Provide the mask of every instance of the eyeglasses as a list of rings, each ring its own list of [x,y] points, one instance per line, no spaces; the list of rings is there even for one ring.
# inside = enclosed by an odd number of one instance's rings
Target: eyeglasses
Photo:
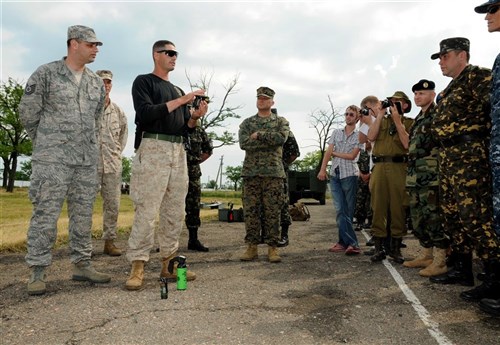
[[[345,116],[355,117],[357,115],[354,113],[345,113]]]
[[[174,50],[158,50],[160,51],[156,51],[156,53],[164,53],[164,54],[169,56],[170,57],[178,56],[178,52]]]
[[[497,12],[500,8],[500,6],[492,6],[488,8],[487,11],[488,14],[493,14]]]

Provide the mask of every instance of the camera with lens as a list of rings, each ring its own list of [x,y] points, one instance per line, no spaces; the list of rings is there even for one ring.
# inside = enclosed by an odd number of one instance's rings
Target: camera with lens
[[[209,103],[209,98],[208,96],[204,96],[196,95],[194,100],[192,104],[192,107],[195,109],[199,109],[200,104],[202,100],[207,101],[205,102]]]
[[[400,115],[403,115],[402,103],[398,101],[396,102],[394,102],[389,99],[384,99],[386,100],[381,101],[381,105],[382,109],[388,108],[389,107],[395,105]]]
[[[362,108],[360,111],[360,114],[364,116],[368,116],[370,112],[370,109],[365,107],[366,108]]]

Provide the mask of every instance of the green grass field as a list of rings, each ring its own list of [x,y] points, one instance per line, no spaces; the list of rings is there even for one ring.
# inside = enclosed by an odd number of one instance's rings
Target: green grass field
[[[16,188],[13,193],[8,193],[0,189],[0,252],[21,252],[26,250],[26,235],[32,211],[32,206],[28,196],[28,188]],[[118,221],[118,236],[128,236],[132,225],[134,213],[133,208],[133,203],[128,195],[122,195],[121,199],[120,210]],[[202,193],[202,202],[207,203],[217,202],[228,203],[233,203],[235,208],[241,207],[241,193],[228,191],[216,191],[202,192]],[[94,237],[99,238],[102,233],[102,199],[98,194],[94,208],[92,233]],[[58,238],[56,246],[67,243],[68,235],[68,216],[65,203],[58,222]],[[203,221],[213,221],[218,220],[218,209],[201,209],[201,217]]]

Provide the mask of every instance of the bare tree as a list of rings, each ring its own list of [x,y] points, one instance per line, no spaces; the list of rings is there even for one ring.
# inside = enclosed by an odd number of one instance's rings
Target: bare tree
[[[224,129],[221,134],[215,131],[215,129],[225,128],[227,119],[239,119],[241,116],[236,113],[237,110],[241,109],[241,105],[233,106],[229,105],[229,98],[238,92],[236,88],[239,78],[239,74],[234,75],[227,83],[222,85],[224,93],[220,101],[215,94],[211,94],[210,89],[214,73],[202,72],[198,81],[193,81],[186,70],[185,74],[192,89],[202,89],[206,90],[206,94],[210,97],[210,105],[217,104],[217,107],[209,106],[209,111],[201,120],[201,125],[207,132],[207,133],[214,143],[214,148],[218,148],[227,145],[232,145],[237,142],[236,133],[232,133]]]
[[[311,118],[311,126],[315,129],[317,136],[316,141],[316,145],[321,153],[319,161],[317,163],[316,168],[317,172],[320,169],[325,152],[328,144],[328,140],[333,128],[340,126],[343,122],[342,113],[335,108],[331,97],[328,94],[328,100],[330,108],[329,110],[317,110],[312,112],[310,116]]]

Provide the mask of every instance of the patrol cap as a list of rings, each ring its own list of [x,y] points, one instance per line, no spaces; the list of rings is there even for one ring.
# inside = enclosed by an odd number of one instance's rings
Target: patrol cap
[[[411,111],[412,105],[412,104],[408,96],[402,91],[397,91],[391,96],[387,97],[387,99],[397,98],[398,99],[403,99],[408,105],[407,109],[404,110],[405,113],[409,113]]]
[[[93,29],[85,26],[79,25],[76,25],[68,27],[68,33],[67,40],[74,39],[75,39],[91,43],[97,43],[98,47],[102,45],[102,42],[98,40]]]
[[[474,9],[476,13],[480,13],[482,14],[487,13],[489,7],[496,4],[500,4],[500,0],[490,0],[479,6],[475,7],[475,9]]]
[[[95,72],[97,73],[96,74],[101,77],[102,80],[107,79],[111,81],[112,81],[113,75],[111,71],[107,70],[99,70]]]
[[[435,88],[435,83],[432,81],[424,79],[421,79],[417,84],[413,85],[412,90],[412,92],[426,90],[434,90]]]
[[[269,98],[273,98],[275,94],[275,91],[268,87],[262,87],[264,86],[257,88],[257,97],[262,96]]]
[[[470,42],[467,38],[459,37],[453,37],[455,38],[450,38],[442,40],[440,43],[440,51],[436,53],[431,55],[431,59],[433,60],[438,59],[441,55],[454,50],[462,50],[468,52],[469,52],[470,48]]]

